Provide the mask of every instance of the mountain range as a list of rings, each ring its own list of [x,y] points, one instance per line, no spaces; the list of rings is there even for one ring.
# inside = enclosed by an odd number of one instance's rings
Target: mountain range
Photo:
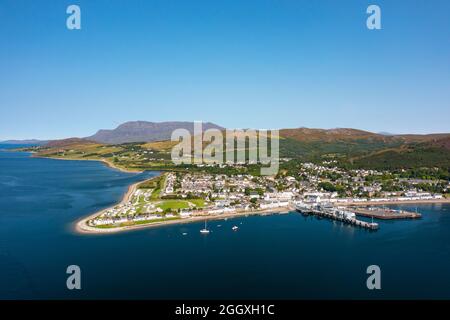
[[[432,134],[421,135],[417,134],[390,134],[376,133],[350,128],[322,129],[301,128],[280,129],[280,157],[294,158],[306,161],[333,159],[344,165],[366,168],[385,168],[438,167],[450,169],[450,133]],[[133,121],[121,124],[117,128],[109,130],[100,130],[95,134],[85,138],[73,138],[50,141],[46,146],[50,148],[62,149],[72,146],[93,144],[116,145],[126,143],[146,143],[151,146],[156,141],[168,142],[174,129],[185,128],[193,134],[194,123],[177,121],[171,122],[159,122]],[[219,125],[208,122],[202,124],[202,130],[213,129],[225,130]],[[162,143],[166,146],[172,144]]]

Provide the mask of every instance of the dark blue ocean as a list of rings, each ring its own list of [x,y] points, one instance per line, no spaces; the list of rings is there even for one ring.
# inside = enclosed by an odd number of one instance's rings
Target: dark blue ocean
[[[32,158],[26,153],[0,151],[0,299],[67,299],[124,298],[128,299],[199,298],[349,298],[353,299],[370,298],[450,298],[450,205],[420,205],[416,207],[424,216],[419,220],[380,222],[380,231],[374,232],[294,213],[285,215],[259,216],[210,222],[209,226],[212,232],[205,236],[200,234],[201,223],[153,228],[110,235],[79,235],[72,231],[74,221],[120,200],[129,185],[156,173],[128,174],[111,169],[98,162],[85,161],[66,161]],[[80,266],[82,290],[69,291],[66,287],[66,267],[74,264]],[[371,291],[366,288],[366,267],[373,264],[381,267],[381,290]],[[231,227],[237,224],[241,228],[236,232],[231,231]],[[416,206],[403,205],[405,209],[415,210]]]

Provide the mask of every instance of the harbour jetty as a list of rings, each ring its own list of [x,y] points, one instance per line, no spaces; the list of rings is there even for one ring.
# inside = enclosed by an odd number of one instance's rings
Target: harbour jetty
[[[344,223],[371,230],[378,230],[379,226],[377,223],[372,222],[368,222],[356,219],[356,214],[353,212],[347,210],[326,205],[316,205],[300,204],[296,204],[296,210],[303,214],[309,214],[329,219],[334,220],[340,221]]]
[[[416,219],[421,218],[421,214],[417,212],[413,212],[404,210],[396,210],[387,208],[371,207],[363,208],[365,207],[357,207],[355,208],[348,209],[352,210],[358,216],[370,217],[374,218],[387,220],[396,219]]]

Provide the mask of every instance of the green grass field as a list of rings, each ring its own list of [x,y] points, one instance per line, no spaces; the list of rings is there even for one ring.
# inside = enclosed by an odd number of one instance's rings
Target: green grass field
[[[201,208],[205,206],[205,201],[202,199],[198,199],[180,200],[176,199],[178,200],[164,200],[157,204],[156,206],[160,208],[165,211],[166,210],[171,209],[172,211],[176,211],[179,209],[186,209],[190,207],[193,207],[189,205],[192,204],[197,208]]]
[[[205,206],[205,200],[203,199],[188,199],[190,200],[186,200],[194,204],[195,205],[197,206],[195,207],[201,208]]]
[[[163,200],[165,201],[161,201],[159,204],[155,205],[165,211],[166,210],[170,209],[174,211],[178,210],[179,209],[184,209],[189,208],[189,204],[187,201],[181,200]]]

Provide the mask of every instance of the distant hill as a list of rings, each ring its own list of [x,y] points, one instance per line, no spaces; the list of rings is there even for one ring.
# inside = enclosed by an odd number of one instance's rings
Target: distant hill
[[[396,134],[394,134],[389,132],[385,132],[384,131],[376,133],[382,135],[387,136],[391,136]]]
[[[450,169],[450,137],[445,137],[443,138],[430,140],[422,142],[416,142],[406,143],[398,148],[384,149],[371,153],[354,157],[349,159],[351,166],[360,168],[381,169],[417,168],[420,167],[436,167]]]
[[[69,138],[67,139],[55,140],[49,141],[46,145],[45,143],[45,147],[52,148],[62,148],[71,146],[80,145],[98,144],[97,142],[91,141],[87,139],[79,138]]]
[[[386,136],[361,130],[346,128],[328,129],[295,128],[297,129],[284,129],[280,130],[280,135],[283,139],[280,142],[280,154],[285,157],[298,158],[305,160],[311,160],[319,158],[325,155],[337,155],[341,157],[348,157],[352,155],[360,155],[387,148],[398,147],[405,142],[401,139],[394,139],[390,136]]]
[[[319,141],[323,142],[364,141],[362,140],[375,142],[375,141],[388,143],[397,142],[404,142],[408,143],[413,142],[423,142],[441,139],[443,138],[450,137],[450,133],[446,133],[426,134],[422,135],[418,134],[398,134],[376,133],[362,130],[347,128],[325,129],[296,128],[294,129],[280,129],[280,136],[287,138],[291,138],[300,141],[308,142]]]
[[[435,147],[439,149],[444,149],[450,151],[450,136],[448,136],[446,137],[430,141],[430,145],[431,147]]]
[[[325,156],[339,159],[341,164],[347,164],[354,167],[380,169],[409,168],[425,166],[430,167],[435,166],[439,167],[450,168],[450,134],[445,133],[441,134],[415,135],[417,134],[389,135],[380,134],[354,129],[317,129],[300,128],[296,129],[284,129],[280,131],[280,136],[284,138],[280,142],[280,154],[285,157],[297,158],[310,161],[321,159]]]
[[[301,128],[289,129],[280,129],[280,136],[287,138],[291,138],[299,141],[310,142],[317,141],[326,142],[347,141],[362,140],[367,140],[388,141],[389,137],[382,135],[366,131],[348,128],[324,129],[317,129],[305,128]]]
[[[45,140],[29,139],[27,140],[12,140],[0,141],[0,144],[25,144],[42,145],[49,143],[47,142],[49,141]]]
[[[193,134],[194,122],[181,122],[177,121],[171,122],[158,122],[136,121],[123,123],[113,130],[100,130],[95,134],[86,138],[86,139],[102,143],[111,144],[115,144],[135,142],[150,142],[155,141],[170,140],[172,132],[176,129],[183,128],[181,129],[186,129]],[[223,130],[223,128],[213,123],[208,122],[206,123],[202,123],[202,129],[205,130],[214,128],[215,129]]]

